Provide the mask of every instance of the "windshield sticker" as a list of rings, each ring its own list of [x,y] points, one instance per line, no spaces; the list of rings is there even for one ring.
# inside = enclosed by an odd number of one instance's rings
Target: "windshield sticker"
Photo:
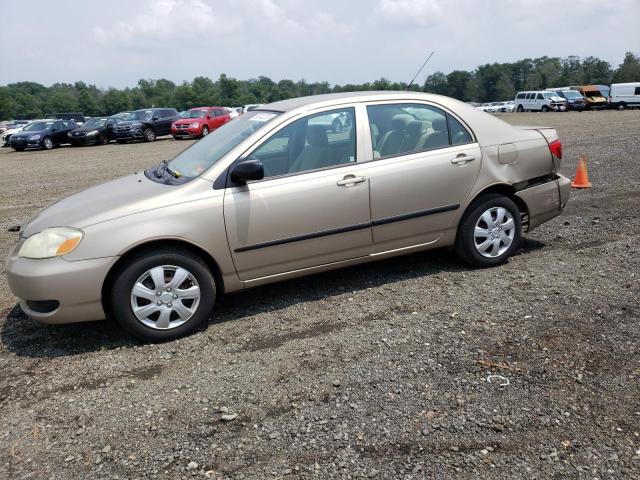
[[[272,113],[259,113],[249,119],[252,121],[259,122],[264,122],[270,120],[276,116],[276,114]]]

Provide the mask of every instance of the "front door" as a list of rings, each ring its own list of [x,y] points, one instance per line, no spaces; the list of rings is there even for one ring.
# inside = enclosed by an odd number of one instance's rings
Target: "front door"
[[[225,222],[228,240],[236,270],[241,280],[246,281],[364,256],[370,253],[372,244],[370,220],[368,166],[356,162],[356,144],[354,108],[348,107],[307,116],[289,123],[262,143],[242,159],[259,160],[264,164],[265,179],[226,188],[224,203]],[[351,119],[350,127],[340,132],[333,132],[330,125],[336,113],[343,113]]]
[[[448,229],[455,228],[453,223],[477,178],[481,161],[481,151],[468,129],[456,118],[437,107],[423,104],[382,104],[367,106],[368,118],[372,131],[380,131],[379,139],[373,147],[374,160],[369,163],[374,252],[377,253],[432,243],[438,240]]]

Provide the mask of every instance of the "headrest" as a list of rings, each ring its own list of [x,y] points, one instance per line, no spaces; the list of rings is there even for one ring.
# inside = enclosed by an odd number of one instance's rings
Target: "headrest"
[[[423,123],[420,121],[415,120],[410,122],[407,126],[407,130],[410,136],[419,136],[422,132],[424,128],[423,127]]]
[[[444,117],[439,117],[432,121],[432,128],[436,131],[441,132],[446,131],[446,121]]]
[[[328,145],[328,136],[325,127],[321,125],[308,125],[306,133],[308,144],[315,147],[323,147]]]
[[[411,115],[403,114],[397,114],[392,118],[391,122],[391,126],[392,130],[404,130],[412,119]]]

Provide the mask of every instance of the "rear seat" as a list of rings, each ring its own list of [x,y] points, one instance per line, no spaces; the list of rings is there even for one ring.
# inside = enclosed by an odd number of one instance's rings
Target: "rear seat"
[[[406,114],[398,114],[393,117],[391,121],[391,129],[383,135],[377,145],[376,149],[382,157],[389,155],[394,155],[401,152],[404,141],[408,134],[407,127],[413,117]]]

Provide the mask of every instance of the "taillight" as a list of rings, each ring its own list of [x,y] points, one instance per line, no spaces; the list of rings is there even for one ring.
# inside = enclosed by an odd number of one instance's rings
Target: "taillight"
[[[555,140],[549,144],[549,147],[552,154],[556,157],[560,159],[562,159],[562,145],[560,141],[561,140]]]

